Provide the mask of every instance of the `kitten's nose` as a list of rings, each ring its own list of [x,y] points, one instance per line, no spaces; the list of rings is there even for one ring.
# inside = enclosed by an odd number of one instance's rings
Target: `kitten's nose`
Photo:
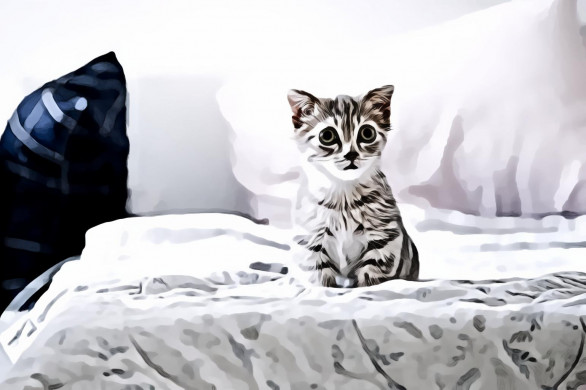
[[[356,151],[351,151],[344,155],[344,158],[350,161],[354,161],[359,155]]]

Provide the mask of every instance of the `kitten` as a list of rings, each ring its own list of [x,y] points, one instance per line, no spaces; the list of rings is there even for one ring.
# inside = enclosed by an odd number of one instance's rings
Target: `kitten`
[[[287,96],[293,112],[294,135],[302,156],[304,179],[297,198],[295,222],[305,231],[298,243],[302,246],[301,268],[312,273],[312,280],[331,287],[340,286],[347,287],[374,285],[395,278],[417,280],[419,271],[418,251],[403,226],[399,210],[385,177],[379,168],[381,152],[385,146],[390,125],[390,102],[394,89],[392,85],[373,90],[358,98],[342,95],[332,99],[317,98],[306,92],[298,90],[290,90]]]

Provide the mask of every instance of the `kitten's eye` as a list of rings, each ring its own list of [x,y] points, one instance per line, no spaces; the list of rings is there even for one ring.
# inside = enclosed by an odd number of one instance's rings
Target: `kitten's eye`
[[[373,142],[376,138],[376,132],[375,130],[372,126],[366,125],[362,127],[361,127],[359,132],[358,141],[361,142],[365,143],[369,143]]]
[[[304,107],[302,110],[303,115],[304,115],[308,116],[313,114],[313,107],[309,106]]]
[[[319,139],[322,144],[326,146],[328,146],[332,145],[336,143],[338,138],[337,135],[336,130],[331,127],[329,127],[322,130],[319,135]]]

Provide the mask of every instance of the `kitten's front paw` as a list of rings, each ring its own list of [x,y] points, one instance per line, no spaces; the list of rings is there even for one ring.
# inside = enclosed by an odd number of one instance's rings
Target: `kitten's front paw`
[[[337,274],[332,269],[328,268],[320,270],[320,277],[321,285],[325,287],[338,287],[336,280],[336,278]]]
[[[393,279],[393,278],[389,276],[384,274],[379,270],[373,267],[366,267],[357,271],[356,275],[357,285],[359,287],[366,287],[376,285],[387,281]]]

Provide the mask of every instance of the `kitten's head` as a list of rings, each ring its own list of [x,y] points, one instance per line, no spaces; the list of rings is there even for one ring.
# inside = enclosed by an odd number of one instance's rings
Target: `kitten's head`
[[[359,179],[362,175],[376,165],[387,140],[387,133],[390,129],[390,103],[394,88],[390,85],[372,90],[363,96],[355,98],[343,95],[338,96],[334,99],[317,98],[304,91],[290,90],[287,96],[293,112],[293,123],[298,146],[308,161],[321,171],[334,179],[346,181]]]

